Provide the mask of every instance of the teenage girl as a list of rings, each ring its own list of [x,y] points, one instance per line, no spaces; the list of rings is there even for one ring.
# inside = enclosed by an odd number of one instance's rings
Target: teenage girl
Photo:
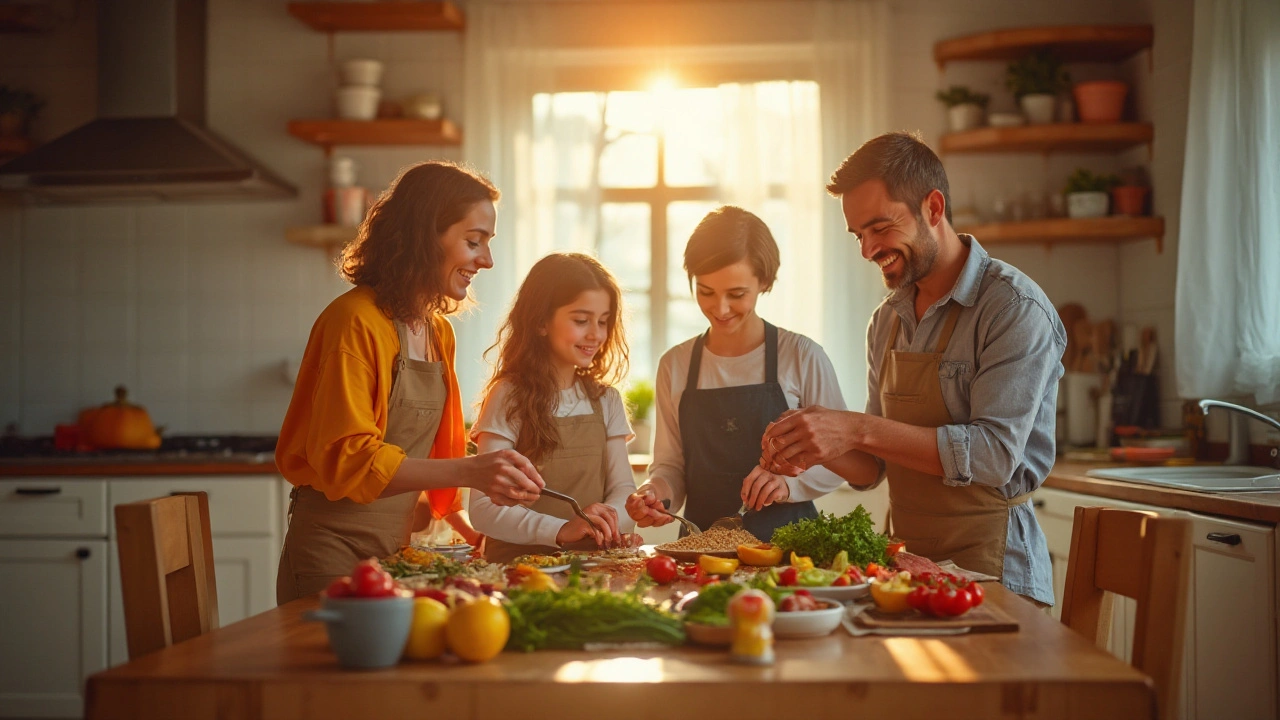
[[[481,453],[513,448],[534,463],[547,488],[572,496],[591,519],[591,524],[575,515],[568,503],[545,496],[506,508],[477,492],[470,500],[470,516],[477,530],[486,536],[484,558],[501,563],[523,554],[545,553],[569,546],[607,547],[622,544],[634,525],[622,510],[635,487],[626,447],[632,435],[622,398],[614,385],[627,372],[628,352],[622,325],[619,284],[596,259],[581,253],[550,254],[535,264],[521,286],[495,344],[499,356],[472,433]]]

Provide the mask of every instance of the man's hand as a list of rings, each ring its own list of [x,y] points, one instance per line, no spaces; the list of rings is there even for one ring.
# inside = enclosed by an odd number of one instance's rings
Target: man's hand
[[[844,454],[854,447],[854,425],[858,413],[832,410],[818,406],[810,406],[802,409],[789,411],[767,427],[762,442],[764,449],[762,465],[769,469],[778,468],[785,470],[797,469],[801,471],[813,466],[827,462]]]
[[[773,473],[762,467],[755,467],[743,482],[741,496],[744,503],[750,509],[758,511],[776,502],[786,502],[789,497],[789,487],[782,475]]]

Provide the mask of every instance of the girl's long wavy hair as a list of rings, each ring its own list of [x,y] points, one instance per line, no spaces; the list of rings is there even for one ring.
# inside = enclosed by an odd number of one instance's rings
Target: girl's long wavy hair
[[[629,354],[623,324],[620,289],[613,275],[595,258],[579,253],[556,253],[542,258],[531,268],[516,295],[510,312],[498,332],[497,340],[485,353],[486,358],[497,349],[497,359],[484,393],[486,400],[498,384],[505,381],[510,385],[506,420],[520,427],[515,448],[536,464],[558,446],[560,441],[553,417],[559,398],[560,389],[547,338],[542,331],[549,325],[558,309],[571,303],[585,290],[604,290],[610,298],[610,312],[607,324],[607,335],[589,367],[577,369],[578,380],[588,398],[599,399],[607,388],[620,382],[628,372]]]
[[[444,251],[439,238],[449,227],[462,220],[477,202],[496,202],[501,194],[489,181],[473,171],[448,161],[428,161],[407,168],[378,199],[361,225],[356,239],[345,247],[338,261],[341,276],[353,284],[370,286],[376,293],[378,306],[392,318],[403,321],[423,320],[433,314],[452,314],[463,304],[445,294]]]

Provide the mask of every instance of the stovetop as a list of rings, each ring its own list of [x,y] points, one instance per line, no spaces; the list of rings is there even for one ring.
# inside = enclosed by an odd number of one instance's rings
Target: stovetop
[[[163,437],[161,447],[155,450],[107,450],[85,451],[60,450],[55,448],[53,436],[21,437],[9,435],[0,438],[0,459],[7,463],[37,464],[52,463],[149,463],[182,462],[200,463],[209,462],[264,463],[272,460],[277,439],[276,435],[196,435]]]

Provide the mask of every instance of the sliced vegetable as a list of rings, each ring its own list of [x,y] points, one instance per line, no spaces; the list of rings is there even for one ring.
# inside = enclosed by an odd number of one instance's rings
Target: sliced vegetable
[[[735,558],[722,558],[709,555],[701,555],[699,558],[699,568],[708,574],[721,575],[732,575],[738,568],[739,564],[739,560]]]
[[[793,551],[790,555],[790,565],[800,571],[814,568],[815,564],[811,558],[806,556],[800,557]]]
[[[743,564],[753,566],[766,567],[778,565],[782,561],[783,555],[782,549],[770,543],[761,543],[750,545],[739,545],[737,549],[738,558]]]

